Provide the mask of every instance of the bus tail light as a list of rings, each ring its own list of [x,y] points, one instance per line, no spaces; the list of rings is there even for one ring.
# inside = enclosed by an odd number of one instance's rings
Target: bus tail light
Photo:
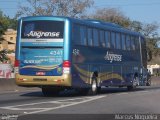
[[[14,68],[15,67],[19,67],[19,60],[15,60]]]
[[[16,75],[17,72],[18,74],[19,72],[19,67],[18,69],[19,65],[19,60],[15,60],[15,65],[14,63],[15,71],[14,69]]]
[[[69,74],[70,73],[70,69],[71,65],[70,61],[64,61],[63,64],[63,73]]]
[[[63,63],[63,67],[70,67],[71,65],[70,61],[64,61]]]

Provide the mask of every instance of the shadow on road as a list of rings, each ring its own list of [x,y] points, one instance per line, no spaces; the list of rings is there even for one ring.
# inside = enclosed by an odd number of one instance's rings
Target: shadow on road
[[[130,91],[127,90],[127,88],[120,88],[114,87],[110,87],[108,88],[102,88],[101,92],[99,93],[102,94],[111,94],[116,93],[129,92],[134,92],[146,90],[143,88],[137,88]]]
[[[35,92],[30,92],[22,94],[19,96],[23,96],[34,97],[42,97],[43,95],[41,91],[37,91]]]
[[[160,86],[152,86],[150,87],[139,87],[133,90],[129,91],[126,89],[128,88],[123,87],[125,88],[120,88],[112,87],[106,88],[102,88],[99,94],[100,95],[109,94],[113,94],[126,92],[135,92],[147,90],[160,89]],[[49,96],[46,98],[51,97],[71,97],[86,96],[79,93],[73,89],[74,90],[65,90],[61,92],[57,95]],[[41,91],[38,91],[34,92],[30,92],[22,94],[19,96],[32,97],[43,97],[45,98]]]

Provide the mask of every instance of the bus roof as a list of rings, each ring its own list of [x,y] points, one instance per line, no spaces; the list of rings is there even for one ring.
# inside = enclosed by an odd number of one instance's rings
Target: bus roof
[[[108,30],[116,32],[119,32],[125,34],[129,34],[131,35],[143,37],[143,35],[138,32],[132,31],[119,25],[114,23],[106,22],[98,20],[90,19],[78,19],[69,17],[61,16],[29,16],[27,17],[23,17],[19,20],[29,21],[27,20],[31,21],[29,20],[35,20],[39,19],[40,20],[59,20],[61,21],[68,20],[74,23],[75,23],[88,26],[91,27],[99,28],[103,30]]]

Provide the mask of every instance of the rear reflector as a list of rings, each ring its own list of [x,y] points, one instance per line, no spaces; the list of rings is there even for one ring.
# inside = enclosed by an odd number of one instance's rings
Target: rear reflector
[[[65,74],[69,74],[70,73],[70,69],[71,65],[70,61],[64,61],[63,64],[63,73]]]
[[[68,67],[63,67],[63,73],[65,74],[69,74],[70,72],[70,68]]]

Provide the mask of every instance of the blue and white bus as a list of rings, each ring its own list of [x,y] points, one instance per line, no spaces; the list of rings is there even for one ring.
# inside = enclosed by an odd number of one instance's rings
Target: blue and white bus
[[[140,33],[134,32],[117,25],[113,23],[107,23],[99,21],[93,20],[83,20],[75,19],[67,17],[47,16],[39,16],[35,17],[25,17],[20,19],[18,25],[17,39],[16,46],[16,58],[15,63],[16,81],[17,85],[27,87],[41,87],[44,95],[55,94],[64,89],[76,88],[80,90],[81,92],[86,93],[91,92],[89,93],[96,94],[100,90],[102,86],[109,86],[126,87],[130,90],[139,85],[145,85],[145,81],[140,77],[143,71],[147,66],[146,47],[145,39]]]

